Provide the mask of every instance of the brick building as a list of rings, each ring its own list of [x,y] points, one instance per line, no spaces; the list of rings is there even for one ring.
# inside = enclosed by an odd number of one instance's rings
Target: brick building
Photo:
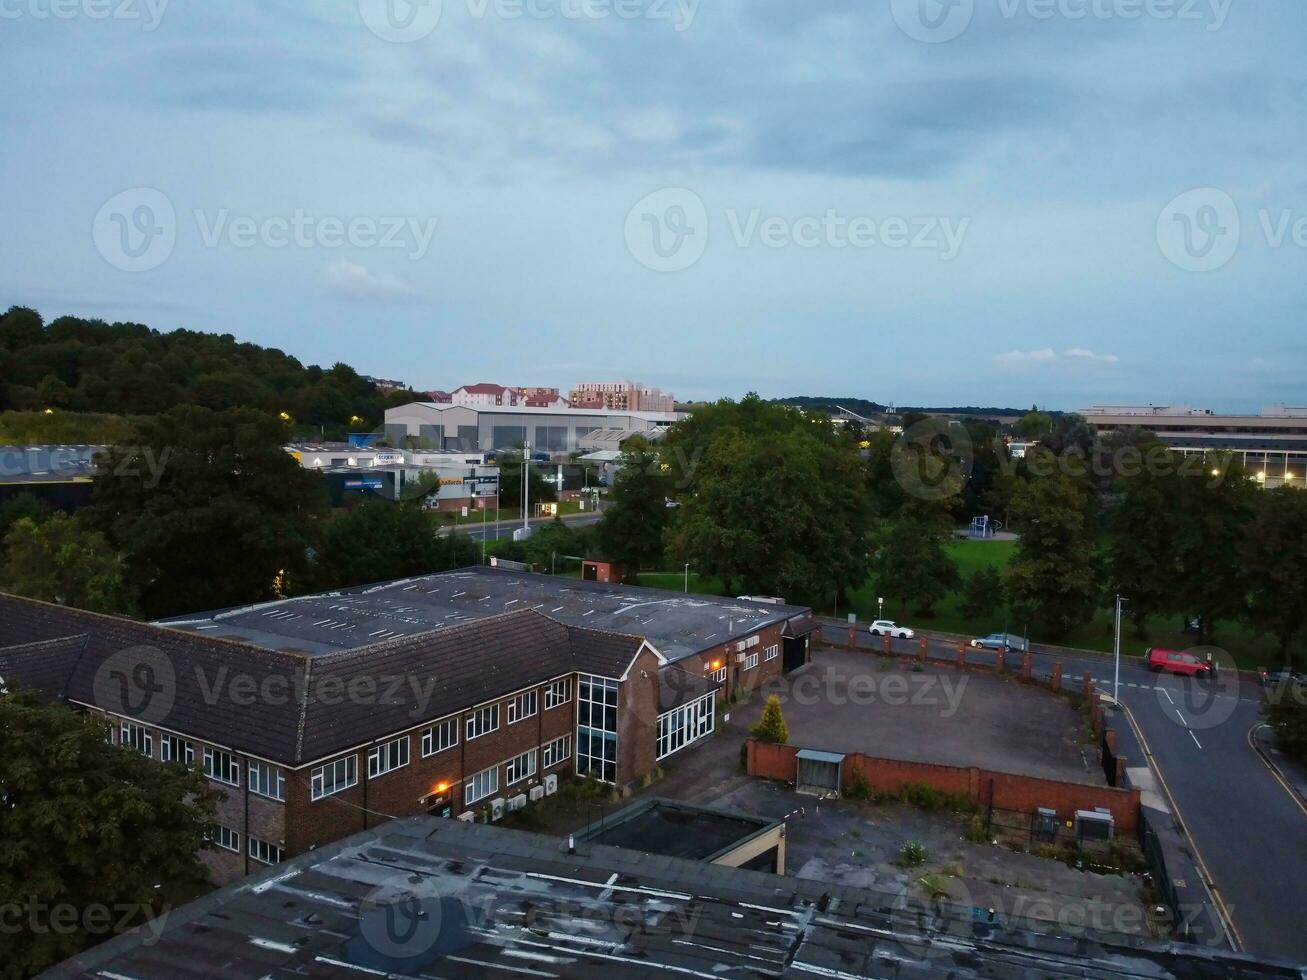
[[[680,595],[479,569],[431,576],[343,593],[280,601],[163,624],[145,624],[0,594],[0,675],[9,688],[24,687],[107,718],[113,740],[158,760],[198,766],[225,795],[215,819],[214,849],[202,855],[220,883],[392,818],[424,813],[467,817],[527,804],[555,788],[558,778],[583,773],[620,785],[639,780],[666,757],[713,733],[717,703],[734,687],[749,687],[807,660],[807,610],[714,599],[680,610]],[[671,602],[665,617],[649,607]],[[612,628],[643,621],[644,630]],[[549,605],[529,601],[550,592]]]
[[[675,407],[673,395],[641,383],[622,381],[618,382],[582,382],[575,385],[567,397],[574,406],[588,408],[600,408],[616,411],[673,412]]]

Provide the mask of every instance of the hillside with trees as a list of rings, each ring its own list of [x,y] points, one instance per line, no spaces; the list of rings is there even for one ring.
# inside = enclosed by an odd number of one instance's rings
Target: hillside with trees
[[[155,416],[185,404],[216,411],[242,407],[287,417],[293,427],[340,438],[349,430],[379,428],[387,405],[412,399],[411,393],[400,392],[387,396],[348,365],[339,363],[327,368],[305,364],[280,350],[237,341],[232,335],[180,330],[164,333],[141,324],[63,316],[46,323],[36,310],[14,306],[0,317],[0,411],[25,413],[14,421],[19,432],[53,441],[94,441],[115,416]],[[48,432],[57,425],[60,438],[52,440]],[[84,412],[98,417],[81,419]]]

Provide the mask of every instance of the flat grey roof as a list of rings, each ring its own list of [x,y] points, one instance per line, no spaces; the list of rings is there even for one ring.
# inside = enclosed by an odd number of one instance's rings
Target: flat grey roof
[[[920,904],[904,895],[718,866],[581,842],[572,854],[558,838],[423,816],[391,823],[305,854],[198,900],[58,965],[44,977],[303,978],[438,977],[459,980],[487,977],[645,978],[655,976],[715,978],[981,978],[1219,978],[1301,977],[1301,969],[1201,947],[1095,935],[1074,925],[1036,933],[967,907]]]
[[[565,624],[644,637],[672,662],[810,612],[804,607],[677,592],[480,567],[434,574],[351,589],[169,619],[159,624],[239,641],[274,650],[322,653],[352,648],[465,623],[511,611],[532,609]]]

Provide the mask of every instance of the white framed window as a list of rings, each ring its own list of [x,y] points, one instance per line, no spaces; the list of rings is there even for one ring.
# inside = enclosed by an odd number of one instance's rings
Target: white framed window
[[[507,724],[513,724],[537,714],[537,693],[534,689],[518,695],[507,702]]]
[[[496,703],[476,710],[469,715],[466,720],[466,739],[471,740],[497,730],[499,726],[499,708]]]
[[[208,837],[217,847],[239,853],[240,849],[240,833],[224,826],[215,824],[211,828]]]
[[[251,792],[255,794],[279,801],[284,801],[286,780],[283,771],[279,768],[270,764],[251,761],[248,765],[248,785]]]
[[[238,787],[240,783],[240,767],[235,757],[230,753],[220,750],[206,747],[203,752],[204,771],[210,779],[228,785]]]
[[[715,695],[709,694],[658,716],[656,758],[661,759],[672,754],[714,730]]]
[[[602,781],[615,783],[617,779],[618,718],[618,681],[591,675],[580,675],[577,692],[576,768],[580,775],[591,775]]]
[[[765,651],[764,661],[773,661],[779,654],[780,649],[779,644],[768,645]]]
[[[719,683],[725,683],[727,672],[727,668],[724,666],[712,672],[711,676],[713,680]]]
[[[368,777],[373,778],[408,765],[410,757],[410,738],[406,735],[372,748],[368,754]]]
[[[191,742],[174,735],[160,735],[160,759],[165,762],[177,762],[188,766],[193,765],[195,756],[194,747]]]
[[[536,774],[537,751],[533,749],[514,758],[507,763],[506,780],[507,785],[512,785]]]
[[[542,752],[542,765],[544,769],[565,761],[569,760],[571,755],[570,736],[565,735],[551,741],[544,746]]]
[[[340,792],[357,784],[357,755],[351,755],[346,757],[313,769],[311,773],[311,800],[315,801]]]
[[[497,765],[474,775],[467,780],[465,787],[465,805],[469,806],[493,794],[498,791],[498,782],[499,774]]]
[[[149,730],[142,726],[133,723],[123,722],[120,729],[120,744],[134,749],[143,755],[153,757],[153,737]]]
[[[757,667],[759,660],[759,654],[757,652],[746,655],[743,665],[743,670],[746,671]]]
[[[570,679],[565,678],[551,683],[547,686],[545,693],[545,710],[551,709],[570,702],[571,698],[571,688]]]
[[[424,758],[458,745],[458,732],[457,719],[452,718],[427,728],[422,734],[421,751]]]
[[[255,860],[267,865],[280,864],[284,857],[283,848],[257,838],[249,837],[249,856]]]

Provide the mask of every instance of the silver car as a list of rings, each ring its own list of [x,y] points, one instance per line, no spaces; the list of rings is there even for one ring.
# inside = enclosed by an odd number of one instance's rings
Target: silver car
[[[975,648],[1024,652],[1029,652],[1029,640],[1016,634],[998,632],[979,638],[973,639],[969,645]]]

